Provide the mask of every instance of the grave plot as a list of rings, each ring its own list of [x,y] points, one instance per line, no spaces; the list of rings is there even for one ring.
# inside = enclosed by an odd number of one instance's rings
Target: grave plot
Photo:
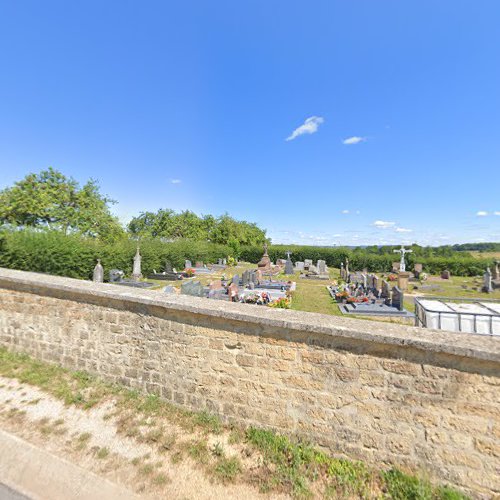
[[[373,316],[402,317],[411,318],[415,316],[404,308],[404,293],[396,286],[391,289],[389,283],[383,280],[381,289],[377,289],[378,279],[375,275],[371,276],[362,275],[362,282],[356,281],[352,281],[348,284],[338,285],[332,285],[327,287],[330,294],[337,303],[342,314]]]

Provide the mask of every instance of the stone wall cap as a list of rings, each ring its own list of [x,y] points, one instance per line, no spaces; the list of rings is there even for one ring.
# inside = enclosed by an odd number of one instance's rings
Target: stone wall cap
[[[105,283],[100,283],[44,274],[0,268],[0,288],[11,289],[45,295],[57,294],[61,298],[69,298],[78,297],[79,300],[92,302],[103,299],[103,305],[112,306],[113,301],[128,302],[163,308],[169,310],[257,324],[274,328],[288,329],[304,333],[321,334],[357,340],[362,342],[395,345],[402,347],[406,346],[434,352],[500,363],[500,336],[492,336],[450,332],[369,320],[365,320],[283,309],[275,309],[245,304],[225,302],[187,296],[166,294],[160,291],[137,289]]]

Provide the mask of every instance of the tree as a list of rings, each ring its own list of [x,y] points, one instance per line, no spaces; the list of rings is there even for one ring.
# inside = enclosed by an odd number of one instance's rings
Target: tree
[[[22,180],[17,182],[11,187],[0,191],[0,223],[21,227],[45,228],[59,230],[65,233],[79,233],[83,235],[108,239],[114,239],[124,234],[123,230],[117,218],[111,214],[109,207],[114,201],[100,194],[97,182],[91,179],[82,188],[74,178],[69,178],[53,168],[38,173],[30,173]]]
[[[230,241],[242,245],[262,245],[266,240],[266,233],[255,224],[244,221],[238,221],[226,214],[219,217],[208,215],[201,217],[190,211],[177,213],[169,209],[160,209],[157,213],[145,212],[132,219],[128,225],[128,230],[132,235],[142,237],[159,237],[171,240],[178,239],[186,239],[196,241],[208,241],[221,244],[228,244]]]

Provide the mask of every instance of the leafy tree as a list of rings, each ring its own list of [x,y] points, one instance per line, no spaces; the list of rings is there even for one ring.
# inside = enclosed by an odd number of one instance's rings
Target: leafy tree
[[[227,214],[217,217],[206,215],[201,217],[190,211],[177,213],[169,209],[161,209],[157,212],[144,212],[130,221],[128,229],[132,235],[142,237],[159,237],[168,240],[186,239],[196,241],[208,241],[219,244],[236,243],[240,245],[262,245],[266,240],[265,231],[259,228],[256,224],[243,221],[238,221]]]
[[[61,231],[65,234],[74,233],[107,239],[114,239],[124,234],[123,230],[117,218],[111,214],[109,207],[114,201],[100,194],[97,182],[91,179],[81,188],[77,181],[52,168],[37,173],[31,173],[11,187],[0,191],[0,223],[20,227],[26,227],[52,229]]]

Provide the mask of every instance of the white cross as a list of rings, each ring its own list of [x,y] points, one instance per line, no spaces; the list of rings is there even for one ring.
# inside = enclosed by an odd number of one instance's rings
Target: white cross
[[[401,249],[397,249],[393,250],[393,252],[401,254],[400,269],[401,272],[405,272],[406,268],[405,261],[404,257],[406,253],[412,253],[412,250],[410,249],[405,249],[403,245],[402,244]]]

